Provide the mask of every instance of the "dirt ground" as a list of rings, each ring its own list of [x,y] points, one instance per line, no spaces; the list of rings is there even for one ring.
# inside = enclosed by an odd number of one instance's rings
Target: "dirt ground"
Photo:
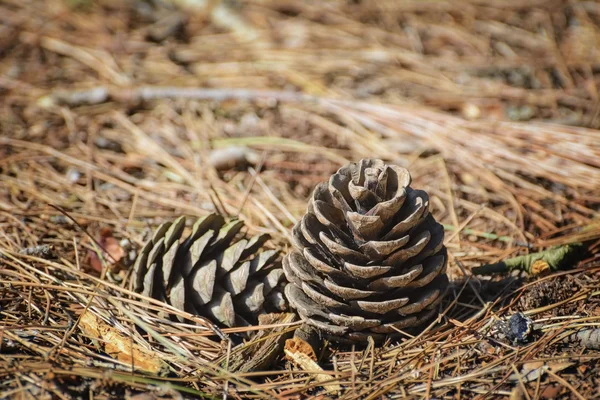
[[[423,398],[600,399],[600,375],[596,366],[600,357],[600,259],[600,3],[592,1],[436,0],[429,1],[133,0],[0,0],[0,398],[38,399],[323,398],[366,399]],[[183,215],[200,217],[214,212],[244,220],[249,233],[269,233],[269,246],[286,252],[290,246],[290,229],[303,214],[312,189],[344,164],[367,157],[380,158],[410,169],[414,187],[428,191],[432,213],[444,226],[451,284],[436,321],[393,342],[355,346],[327,343],[314,371],[280,354],[268,369],[249,372],[230,371],[224,362],[243,328],[224,329],[217,334],[206,322],[176,323],[160,318],[164,303],[142,301],[126,284],[134,256],[159,224]],[[567,262],[527,264],[524,271],[473,274],[479,267],[576,243],[583,245]]]

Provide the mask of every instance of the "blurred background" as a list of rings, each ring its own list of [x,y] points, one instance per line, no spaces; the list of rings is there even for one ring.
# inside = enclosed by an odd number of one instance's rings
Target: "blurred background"
[[[410,168],[416,186],[430,191],[434,212],[449,231],[464,230],[452,236],[455,256],[472,265],[540,247],[596,236],[600,192],[599,43],[600,3],[585,1],[312,1],[250,0],[96,1],[84,0],[0,1],[0,152],[1,168],[0,206],[8,210],[29,210],[52,203],[111,224],[125,237],[133,234],[125,228],[140,227],[182,213],[201,215],[214,210],[246,219],[250,225],[287,241],[289,228],[303,212],[310,191],[344,163],[366,157],[382,158]],[[93,218],[85,221],[98,230]]]

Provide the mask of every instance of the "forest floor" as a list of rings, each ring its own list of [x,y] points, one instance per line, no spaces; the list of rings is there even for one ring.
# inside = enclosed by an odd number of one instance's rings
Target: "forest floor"
[[[600,225],[600,5],[591,1],[530,1],[496,0],[443,1],[139,0],[0,0],[0,398],[68,399],[247,398],[508,398],[513,399],[600,398],[600,262],[597,255]],[[231,336],[241,329],[224,329],[220,340],[207,324],[168,323],[150,314],[162,307],[160,302],[147,303],[126,288],[127,264],[159,224],[182,215],[199,216],[214,212],[243,219],[249,231],[271,234],[273,247],[287,250],[291,226],[303,215],[311,190],[345,163],[373,156],[410,169],[414,187],[428,191],[433,215],[445,226],[451,285],[437,321],[400,341],[351,347],[330,343],[318,360],[319,369],[311,371],[282,355],[266,371],[234,372],[220,361],[232,351]],[[472,275],[472,268],[582,241],[589,253],[557,271],[546,264],[538,271]],[[533,324],[519,341],[501,332],[514,315]],[[98,242],[120,256],[122,271],[99,257]],[[138,367],[108,348],[124,343],[121,354],[133,354]]]

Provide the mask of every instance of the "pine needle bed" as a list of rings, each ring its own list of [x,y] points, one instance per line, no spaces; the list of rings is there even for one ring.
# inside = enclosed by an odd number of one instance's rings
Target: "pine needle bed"
[[[0,398],[236,398],[499,398],[598,397],[599,264],[593,243],[600,238],[600,147],[597,61],[600,9],[592,2],[379,2],[298,2],[278,1],[218,2],[182,12],[183,2],[150,6],[147,2],[26,2],[7,0],[0,2]],[[366,157],[381,158],[410,169],[414,185],[429,192],[433,215],[444,225],[449,258],[450,293],[439,307],[439,318],[420,331],[401,332],[401,340],[358,347],[330,343],[319,357],[319,370],[310,370],[281,354],[267,370],[231,372],[239,332],[259,331],[289,333],[298,327],[298,321],[260,327],[217,329],[206,321],[130,291],[95,243],[108,235],[127,251],[123,260],[136,253],[158,225],[184,215],[197,218],[215,212],[243,219],[250,234],[270,233],[273,248],[289,249],[291,228],[304,211],[312,189],[342,165]],[[471,276],[471,268],[575,242],[590,242],[591,256],[566,270],[538,276],[517,275]],[[527,343],[513,343],[498,333],[498,327],[518,311],[532,320],[536,331]],[[221,169],[213,159],[214,150],[243,147],[245,165]],[[177,314],[191,322],[176,322],[157,317],[157,313]],[[101,270],[92,266],[96,256]]]

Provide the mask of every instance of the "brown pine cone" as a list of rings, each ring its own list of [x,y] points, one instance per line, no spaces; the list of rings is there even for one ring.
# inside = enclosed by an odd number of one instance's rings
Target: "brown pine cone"
[[[213,214],[196,221],[189,236],[183,236],[186,218],[182,217],[171,223],[162,224],[140,252],[134,265],[132,289],[147,296],[164,301],[181,310],[205,317],[218,325],[226,327],[256,325],[258,314],[285,310],[286,306],[283,296],[283,272],[278,262],[279,254],[276,250],[261,250],[269,235],[260,235],[247,240],[240,232],[244,222],[236,220],[227,223],[223,217]]]
[[[447,254],[443,242],[443,228],[429,213],[428,193],[409,187],[411,180],[408,170],[376,159],[364,159],[357,163],[352,163],[339,169],[328,182],[319,184],[314,191],[306,213],[293,230],[294,250],[284,258],[283,266],[288,282],[285,293],[290,304],[305,322],[316,327],[331,338],[339,340],[364,341],[370,336],[377,340],[398,335],[398,330],[423,324],[435,315],[448,283],[446,275]]]

